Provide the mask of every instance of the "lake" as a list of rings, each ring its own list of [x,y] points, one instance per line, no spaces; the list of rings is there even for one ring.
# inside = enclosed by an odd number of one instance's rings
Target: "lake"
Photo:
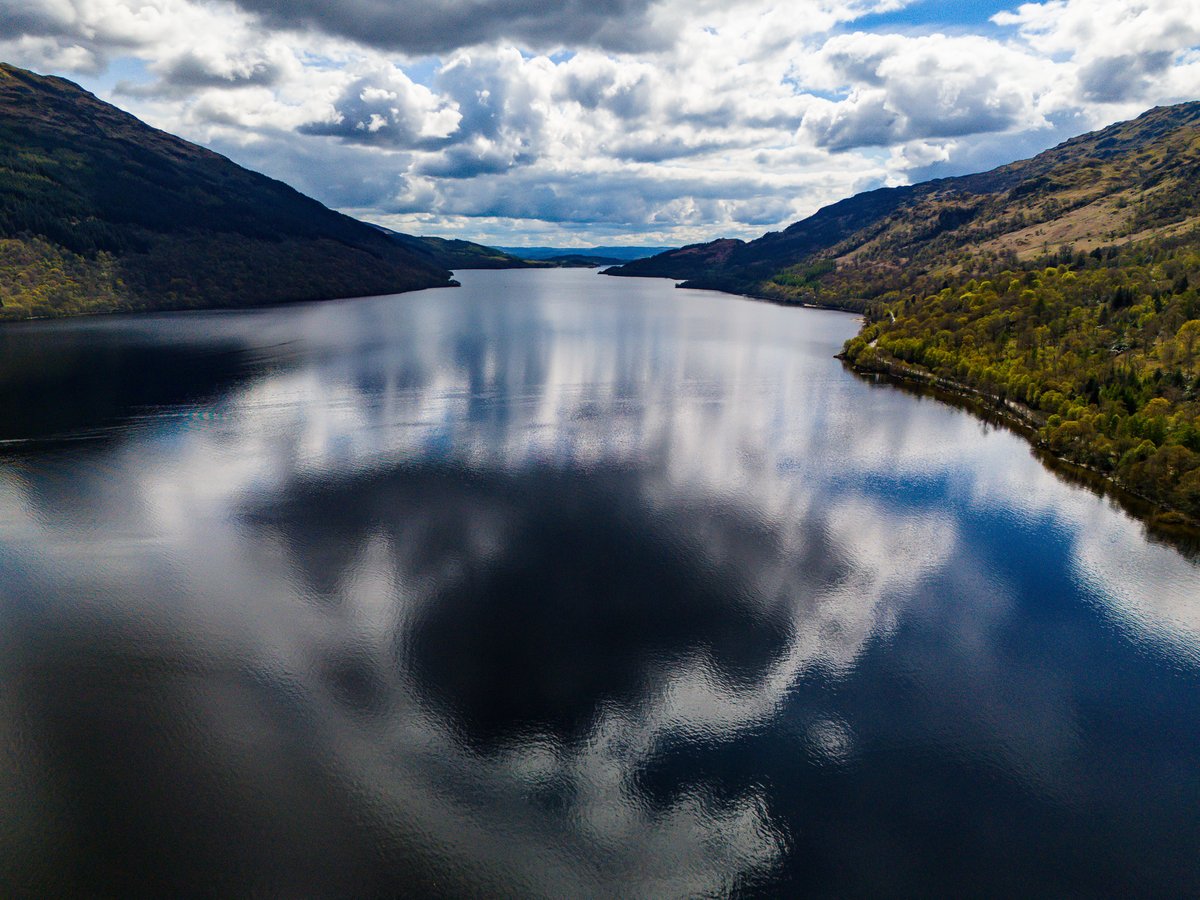
[[[1198,895],[1200,884],[1200,568],[1106,500],[1049,472],[1021,438],[951,406],[857,378],[832,357],[859,324],[845,313],[779,307],[582,270],[460,272],[463,288],[259,311],[111,317],[8,326],[0,339],[0,894],[331,896],[963,896]]]

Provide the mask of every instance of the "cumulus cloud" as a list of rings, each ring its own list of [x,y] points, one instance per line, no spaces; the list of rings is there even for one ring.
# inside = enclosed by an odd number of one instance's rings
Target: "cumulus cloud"
[[[1184,53],[1200,45],[1200,0],[1056,0],[1044,3],[1028,3],[994,18],[998,24],[1015,27],[1032,48],[1048,56],[1068,56],[1078,69],[1076,101],[1106,103],[1173,100],[1194,97],[1200,90],[1200,79],[1192,72],[1180,80],[1172,79],[1170,71]]]
[[[79,17],[78,10],[70,3],[43,4],[22,2],[18,0],[3,0],[0,4],[0,11],[7,30],[11,35],[48,36],[68,35],[72,33]]]
[[[458,127],[462,117],[457,110],[426,87],[415,83],[400,69],[388,66],[355,79],[343,88],[326,120],[302,125],[301,133],[336,136],[354,143],[390,145],[406,148],[431,148],[441,146]]]
[[[560,102],[572,102],[589,111],[604,110],[623,120],[632,120],[642,118],[654,112],[657,106],[655,100],[662,88],[660,70],[646,62],[622,61],[598,53],[583,53],[575,56],[563,65],[555,88],[554,99]]]
[[[810,0],[789,4],[718,0],[566,0],[447,0],[435,4],[408,0],[347,0],[334,4],[319,0],[233,0],[240,8],[259,15],[270,25],[292,29],[313,29],[379,49],[417,55],[442,53],[482,44],[509,43],[536,50],[595,48],[616,52],[664,50],[678,42],[680,29],[699,15],[712,22],[708,27],[716,32],[732,9],[752,24],[749,30],[776,43],[786,42],[790,34],[904,6],[912,0]]]
[[[279,83],[296,65],[295,58],[277,45],[264,48],[256,48],[249,53],[207,52],[203,50],[190,49],[177,56],[168,58],[156,69],[166,82],[181,88],[260,86],[269,87]]]
[[[1041,3],[1027,3],[1012,11],[1000,13],[993,18],[998,24],[1017,27],[1032,46],[1046,53],[1065,53],[1099,57],[1113,57],[1129,51],[1137,52],[1181,49],[1200,43],[1200,2],[1194,0],[1057,0]]]
[[[95,49],[53,37],[26,34],[14,40],[0,40],[0,58],[16,64],[47,72],[59,72],[98,75],[107,68],[109,61],[105,54]]]
[[[1079,84],[1085,99],[1103,102],[1115,102],[1137,98],[1146,93],[1151,85],[1151,79],[1161,76],[1170,65],[1172,53],[1165,51],[1155,51],[1141,54],[1126,54],[1092,60],[1081,68],[1079,74]]]
[[[1053,83],[1053,65],[985,38],[936,35],[919,37],[859,33],[832,38],[823,48],[816,61],[828,80],[851,86],[849,95],[841,101],[818,100],[804,117],[803,128],[817,144],[835,150],[1000,131],[1036,127],[1043,123],[1037,109],[1038,89],[1030,82]]]
[[[86,46],[95,51],[115,52],[159,45],[165,40],[190,36],[194,42],[223,37],[209,34],[215,11],[187,0],[140,0],[136,3],[117,0],[0,0],[0,21],[4,22],[6,35],[54,37]]]

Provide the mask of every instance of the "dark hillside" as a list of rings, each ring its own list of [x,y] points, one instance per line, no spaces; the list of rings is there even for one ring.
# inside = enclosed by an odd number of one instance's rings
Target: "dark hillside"
[[[243,306],[404,291],[448,284],[448,271],[392,241],[372,227],[331,210],[282,183],[240,167],[217,154],[150,127],[65,80],[40,76],[0,63],[0,317],[13,318],[121,310]]]

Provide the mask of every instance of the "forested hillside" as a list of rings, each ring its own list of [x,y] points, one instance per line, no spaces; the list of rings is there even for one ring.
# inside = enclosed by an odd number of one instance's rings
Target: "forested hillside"
[[[335,212],[283,184],[239,167],[221,156],[150,127],[63,79],[46,78],[0,63],[0,318],[11,319],[122,310],[231,307],[395,292],[449,284],[449,273],[443,265],[396,242],[372,227]]]
[[[869,311],[867,328],[847,345],[846,358],[859,369],[919,378],[928,373],[949,386],[961,385],[1021,416],[1038,431],[1041,442],[1056,455],[1104,473],[1139,495],[1200,521],[1200,290],[1200,242],[1188,235],[1058,256],[973,277],[956,278],[939,291],[879,301]]]
[[[381,231],[417,255],[443,268],[456,270],[461,269],[490,269],[535,268],[540,267],[537,263],[522,259],[495,248],[459,239],[449,239],[426,236],[413,236],[376,226]]]

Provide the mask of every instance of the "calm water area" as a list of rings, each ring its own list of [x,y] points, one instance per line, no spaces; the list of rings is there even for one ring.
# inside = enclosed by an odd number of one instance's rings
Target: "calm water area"
[[[461,289],[258,311],[105,317],[0,328],[0,895],[676,897],[689,896],[1200,896],[1200,565],[1159,542],[1112,502],[1052,474],[1019,437],[956,408],[855,377],[832,357],[859,326],[848,314],[774,306],[583,270],[460,272]]]

